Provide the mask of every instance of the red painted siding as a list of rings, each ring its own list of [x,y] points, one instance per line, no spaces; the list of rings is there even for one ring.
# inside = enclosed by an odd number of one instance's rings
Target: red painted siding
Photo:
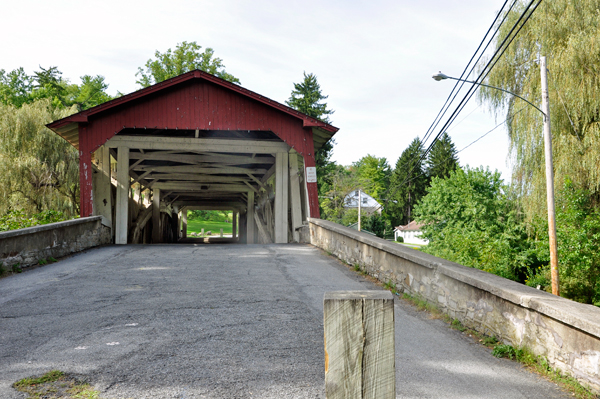
[[[305,166],[315,166],[312,128],[303,128],[303,120],[254,99],[212,82],[198,79],[194,79],[133,100],[89,116],[87,125],[81,124],[79,129],[81,200],[81,216],[92,215],[91,154],[107,141],[124,128],[177,129],[271,131],[305,158]],[[316,183],[308,183],[308,189],[311,217],[319,217],[318,197]]]

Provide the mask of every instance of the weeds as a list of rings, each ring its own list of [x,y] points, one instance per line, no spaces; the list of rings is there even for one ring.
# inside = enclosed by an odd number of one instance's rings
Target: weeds
[[[88,399],[99,399],[99,392],[95,390],[87,383],[79,381],[75,378],[67,375],[61,371],[57,370],[53,370],[39,377],[35,377],[25,378],[14,383],[12,386],[17,390],[29,394],[28,398],[46,398],[50,399],[57,398]]]
[[[353,269],[354,267],[354,271],[359,272],[361,271],[361,268],[359,264],[357,263],[355,263]]]
[[[599,397],[583,386],[574,378],[570,376],[562,374],[561,371],[552,369],[547,359],[543,356],[536,356],[527,347],[516,348],[510,345],[504,344],[497,344],[493,347],[492,355],[499,358],[506,358],[520,362],[528,368],[547,378],[558,385],[572,393],[574,397],[581,399],[594,399]]]
[[[59,261],[53,257],[49,257],[48,260],[50,262],[54,262],[52,263]]]
[[[44,258],[43,258],[39,260],[38,263],[40,265],[45,265],[49,262]]]
[[[453,319],[451,323],[451,328],[452,328],[461,332],[464,332],[468,329],[457,319]]]
[[[22,268],[20,267],[20,263],[18,263],[12,266],[12,272],[15,273],[20,273],[22,272]]]

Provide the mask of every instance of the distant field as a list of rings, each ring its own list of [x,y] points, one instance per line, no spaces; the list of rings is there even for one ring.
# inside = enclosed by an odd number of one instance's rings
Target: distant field
[[[232,235],[232,223],[210,221],[196,220],[188,220],[187,226],[187,230],[188,236],[190,232],[200,233],[203,227],[206,234],[207,231],[212,231],[212,235],[220,235],[220,228],[223,228],[223,233],[226,235]]]

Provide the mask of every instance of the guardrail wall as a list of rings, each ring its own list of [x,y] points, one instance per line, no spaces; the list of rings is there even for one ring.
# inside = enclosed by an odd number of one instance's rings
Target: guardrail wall
[[[573,376],[596,392],[600,392],[600,308],[571,301],[477,269],[467,267],[408,248],[404,246],[362,233],[331,222],[310,218],[309,222],[310,230],[310,243],[336,256],[350,265],[360,265],[361,269],[384,283],[390,281],[396,285],[398,291],[418,296],[435,305],[451,317],[460,320],[462,324],[485,334],[498,337],[500,341],[518,347],[528,347],[534,354],[545,356],[551,366]]]
[[[93,216],[60,222],[4,232],[0,232],[0,265],[9,270],[16,265],[22,268],[36,264],[42,259],[46,259],[50,257],[58,258],[96,246],[111,243],[111,229],[102,224],[102,216]]]

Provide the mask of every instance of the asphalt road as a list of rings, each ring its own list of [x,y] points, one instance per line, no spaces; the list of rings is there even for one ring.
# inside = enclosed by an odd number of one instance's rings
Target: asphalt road
[[[19,379],[56,369],[85,376],[101,393],[101,398],[324,398],[324,368],[322,310],[323,295],[326,291],[380,289],[322,251],[307,245],[187,245],[111,246],[92,250],[52,264],[0,280],[0,398],[22,398],[10,385]],[[439,320],[431,319],[402,300],[396,299],[396,338],[397,398],[564,398],[572,397],[541,378],[522,369],[517,363],[492,357],[490,351]]]

